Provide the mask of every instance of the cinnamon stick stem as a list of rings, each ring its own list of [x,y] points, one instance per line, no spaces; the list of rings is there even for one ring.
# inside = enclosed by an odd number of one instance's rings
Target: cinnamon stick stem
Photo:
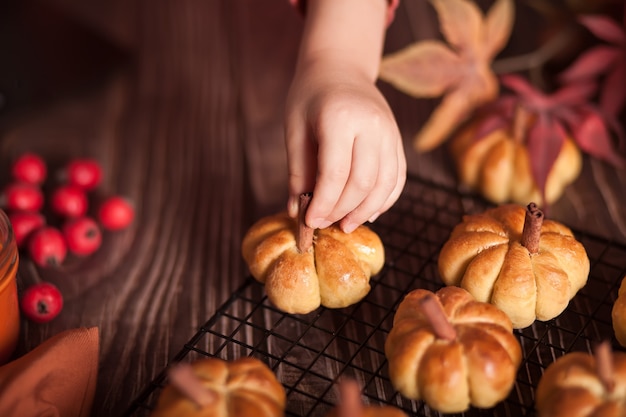
[[[168,369],[168,377],[171,384],[186,397],[200,408],[207,406],[216,400],[216,394],[203,386],[198,378],[194,373],[190,364],[181,363],[173,366]]]
[[[339,384],[340,404],[338,408],[338,417],[362,417],[364,411],[362,402],[360,389],[358,383],[351,379],[343,379]]]
[[[598,376],[604,387],[609,393],[613,391],[615,384],[613,368],[612,351],[610,344],[606,340],[597,346],[595,350],[595,357]]]
[[[420,306],[422,311],[426,316],[432,326],[437,338],[449,341],[456,339],[456,331],[447,318],[443,308],[434,295],[429,294],[420,300]]]
[[[543,213],[536,204],[531,202],[527,207],[522,235],[521,244],[532,254],[536,254],[539,250],[540,235],[544,217]]]
[[[313,229],[306,225],[305,217],[308,206],[312,197],[312,193],[304,193],[300,195],[299,201],[297,234],[296,239],[296,245],[299,252],[302,253],[307,252],[312,247],[313,241],[314,229]]]

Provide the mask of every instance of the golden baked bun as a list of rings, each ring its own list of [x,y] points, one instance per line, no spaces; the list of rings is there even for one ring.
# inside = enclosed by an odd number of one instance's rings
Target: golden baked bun
[[[622,278],[622,279],[618,293],[618,296],[614,303],[612,310],[612,324],[616,339],[622,347],[626,347],[626,276]]]
[[[535,218],[537,210],[532,203],[526,208],[520,205],[510,204],[490,209],[480,214],[464,216],[462,222],[455,227],[439,254],[438,265],[440,276],[446,285],[459,286],[467,290],[479,301],[493,303],[510,317],[514,328],[525,328],[537,320],[546,321],[561,314],[575,294],[586,284],[590,266],[586,251],[582,244],[576,240],[569,228],[555,221],[543,220],[543,216],[535,231],[535,249],[529,249],[524,241],[523,231],[526,218]]]
[[[284,212],[258,220],[247,232],[242,243],[242,254],[254,278],[264,284],[268,298],[276,307],[287,313],[302,314],[309,313],[322,305],[329,308],[341,308],[354,304],[366,296],[370,289],[370,277],[378,273],[384,265],[384,247],[377,234],[363,224],[350,234],[346,234],[337,226],[316,230],[312,248],[301,252],[297,246],[298,222]]]
[[[626,352],[611,352],[605,361],[610,368],[608,378],[604,378],[602,369],[607,367],[599,364],[600,359],[596,355],[580,352],[574,352],[563,355],[550,364],[542,376],[536,389],[535,404],[539,417],[621,417],[626,416]],[[607,342],[606,347],[610,351],[610,347]]]
[[[511,322],[507,315],[493,305],[477,301],[464,289],[457,287],[444,287],[435,293],[422,289],[412,290],[401,302],[395,314],[392,328],[385,342],[385,354],[388,361],[390,379],[395,389],[406,398],[425,401],[431,408],[444,413],[457,413],[465,411],[471,406],[489,408],[506,398],[514,384],[517,370],[521,362],[521,347],[512,332]]]
[[[525,204],[530,201],[543,202],[543,196],[532,174],[529,154],[526,142],[527,137],[516,138],[513,123],[506,124],[477,140],[477,132],[485,118],[478,118],[459,130],[450,142],[450,148],[460,183],[477,191],[488,200],[496,204],[509,203]],[[572,138],[567,135],[547,176],[544,192],[546,203],[556,202],[562,195],[566,187],[579,177],[582,167],[582,153]]]
[[[198,384],[200,389],[205,389],[210,397],[206,404],[200,405],[191,399],[179,388],[171,384],[167,385],[161,393],[151,417],[283,417],[287,397],[284,388],[277,380],[274,373],[261,361],[255,358],[243,358],[232,361],[227,361],[216,358],[208,358],[192,362],[191,367],[194,378],[194,383]]]

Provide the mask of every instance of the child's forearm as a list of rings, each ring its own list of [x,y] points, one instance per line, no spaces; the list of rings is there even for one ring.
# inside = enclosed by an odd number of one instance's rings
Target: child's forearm
[[[310,0],[307,5],[305,25],[298,60],[298,67],[313,65],[324,65],[326,69],[341,71],[345,69],[356,70],[372,81],[375,81],[378,75],[386,27],[388,1],[384,0]]]

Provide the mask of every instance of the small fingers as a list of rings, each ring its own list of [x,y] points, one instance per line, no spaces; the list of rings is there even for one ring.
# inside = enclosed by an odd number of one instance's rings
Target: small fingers
[[[306,218],[306,222],[309,227],[316,228],[325,228],[340,218],[334,218],[331,216],[343,192],[349,177],[353,162],[350,149],[346,151],[338,141],[336,141],[320,147],[318,157],[318,168],[317,181],[314,190],[312,199],[307,211]]]
[[[400,143],[399,150],[397,148],[390,150],[390,155],[384,154],[381,155],[381,163],[375,186],[369,194],[364,198],[360,204],[343,218],[340,225],[344,232],[349,233],[367,221],[372,222],[381,214],[388,210],[398,199],[404,187],[406,179],[406,161],[404,157],[404,152]]]

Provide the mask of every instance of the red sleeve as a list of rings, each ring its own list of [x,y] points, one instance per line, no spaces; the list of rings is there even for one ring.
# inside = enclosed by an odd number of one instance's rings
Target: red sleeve
[[[389,5],[387,11],[387,27],[394,20],[395,12],[399,4],[400,0],[388,0]],[[299,10],[302,14],[306,14],[306,6],[307,0],[289,0],[290,3]]]

